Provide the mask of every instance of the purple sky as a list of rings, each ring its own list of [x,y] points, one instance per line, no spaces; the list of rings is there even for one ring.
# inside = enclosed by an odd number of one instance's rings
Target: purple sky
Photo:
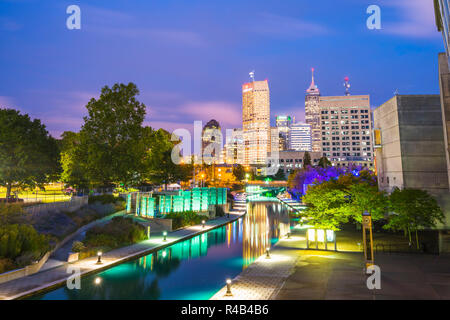
[[[191,128],[194,120],[207,121],[214,117],[224,128],[241,127],[241,85],[249,80],[248,71],[255,70],[257,80],[268,79],[271,92],[271,119],[280,114],[291,114],[301,121],[304,117],[304,93],[310,82],[310,67],[316,68],[316,82],[323,95],[339,95],[343,93],[343,78],[349,75],[353,94],[370,94],[372,107],[376,107],[390,98],[397,88],[401,94],[438,93],[437,53],[443,51],[442,37],[435,27],[432,0],[389,0],[383,1],[337,0],[263,0],[217,1],[205,0],[99,1],[1,0],[0,5],[0,107],[13,107],[41,119],[56,138],[65,130],[79,131],[88,99],[98,96],[102,86],[122,82],[135,82],[142,93],[138,98],[149,107],[146,123],[156,128]],[[366,9],[371,3],[381,6],[382,30],[367,30],[366,25]],[[66,7],[72,4],[80,5],[82,30],[67,30],[66,25]]]

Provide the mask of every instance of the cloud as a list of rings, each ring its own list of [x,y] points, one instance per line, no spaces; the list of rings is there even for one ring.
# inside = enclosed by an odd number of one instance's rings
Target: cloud
[[[433,2],[430,0],[398,0],[394,1],[390,0],[388,1],[384,1],[380,6],[381,10],[382,28],[385,32],[395,35],[419,38],[426,38],[439,36],[436,26]],[[383,23],[383,7],[394,8],[400,13],[400,21]]]
[[[325,26],[319,24],[306,21],[295,18],[267,13],[259,13],[259,23],[251,27],[252,31],[260,34],[269,35],[280,37],[297,38],[309,37],[310,36],[326,34],[330,32]]]

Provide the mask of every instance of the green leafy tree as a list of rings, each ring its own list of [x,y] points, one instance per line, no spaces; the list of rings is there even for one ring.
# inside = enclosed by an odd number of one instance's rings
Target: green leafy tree
[[[303,202],[307,204],[306,215],[311,218],[311,223],[320,228],[326,228],[338,230],[340,225],[349,221],[352,219],[360,223],[362,222],[362,216],[363,212],[367,211],[371,213],[373,221],[382,219],[389,206],[388,198],[385,193],[378,190],[378,188],[368,176],[362,175],[356,177],[351,174],[345,174],[336,179],[332,179],[309,187],[306,193],[303,197]]]
[[[274,176],[274,179],[278,181],[282,181],[286,180],[286,177],[283,170],[280,168]]]
[[[391,193],[390,197],[391,209],[395,212],[389,218],[389,223],[383,227],[393,230],[403,230],[408,236],[411,244],[411,233],[415,233],[417,250],[419,246],[418,230],[424,228],[435,228],[438,222],[444,223],[444,215],[435,198],[433,198],[426,190],[410,189],[396,189]]]
[[[245,180],[245,173],[246,175],[245,168],[241,165],[239,164],[233,168],[233,174],[235,177],[237,181],[241,181]]]
[[[324,157],[321,157],[318,163],[318,166],[324,168],[326,168],[332,165],[330,161],[329,161],[327,157],[323,156]]]
[[[33,120],[27,115],[20,114],[19,111],[11,109],[0,109],[0,185],[6,187],[6,196],[10,198],[11,192],[13,187],[22,188],[31,187],[29,188],[42,187],[46,183],[55,179],[59,171],[59,153],[58,146],[55,139],[51,137],[43,124],[37,119]]]
[[[312,164],[310,153],[307,150],[304,154],[303,161],[303,167],[311,166]]]
[[[156,131],[146,128],[146,135],[145,139],[147,147],[147,153],[145,161],[144,160],[146,171],[144,177],[153,183],[158,184],[164,184],[166,188],[168,184],[180,181],[188,181],[192,176],[192,165],[187,165],[177,164],[172,161],[172,148],[180,141],[171,141],[171,134],[163,129],[156,130]]]
[[[120,184],[129,185],[140,179],[143,159],[145,154],[145,147],[143,141],[143,130],[142,125],[146,112],[146,106],[135,98],[140,92],[134,83],[126,84],[114,84],[111,89],[107,86],[102,88],[99,99],[92,98],[87,105],[88,116],[84,117],[84,124],[80,132],[80,142],[77,152],[80,165],[89,181],[94,184],[102,185]]]
[[[61,168],[62,166],[61,181],[62,181],[71,186],[78,188],[85,188],[89,187],[89,181],[87,175],[87,170],[83,166],[83,159],[81,158],[82,154],[80,152],[80,134],[68,131],[67,131],[62,134],[61,147]]]

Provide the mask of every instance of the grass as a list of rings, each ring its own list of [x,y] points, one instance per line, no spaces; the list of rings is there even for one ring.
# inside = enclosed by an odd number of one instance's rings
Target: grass
[[[27,202],[35,201],[36,202],[48,203],[62,201],[69,201],[71,197],[64,193],[64,185],[61,183],[52,183],[54,184],[49,184],[45,186],[45,191],[38,188],[31,190],[12,190],[14,191],[18,191],[18,197],[25,200]],[[0,187],[0,198],[6,198],[6,187]]]

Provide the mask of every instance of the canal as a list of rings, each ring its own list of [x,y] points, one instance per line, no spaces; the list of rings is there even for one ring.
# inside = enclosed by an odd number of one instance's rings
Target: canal
[[[148,255],[116,266],[96,274],[81,278],[81,288],[69,290],[66,286],[32,297],[30,299],[47,300],[108,299],[183,300],[189,299],[198,300],[208,299],[223,287],[227,278],[233,278],[240,273],[258,257],[265,253],[266,248],[276,243],[280,237],[285,235],[290,228],[288,210],[285,206],[277,202],[255,202],[247,204],[247,214],[234,222],[178,243]]]

